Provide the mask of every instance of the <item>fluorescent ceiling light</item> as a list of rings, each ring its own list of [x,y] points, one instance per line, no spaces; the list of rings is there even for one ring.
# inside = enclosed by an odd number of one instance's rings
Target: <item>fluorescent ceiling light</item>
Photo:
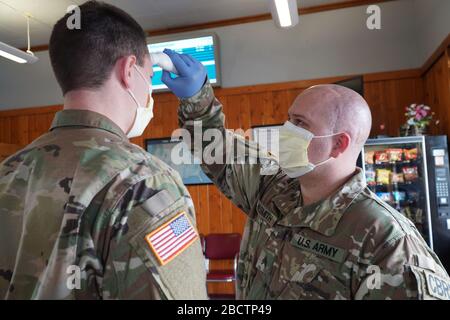
[[[3,42],[0,42],[0,55],[6,58],[21,64],[26,63],[35,63],[38,59],[33,53],[30,49],[30,25],[29,21],[31,17],[31,15],[27,13],[25,16],[27,20],[27,32],[28,48],[26,52],[25,52],[7,44]]]
[[[271,0],[271,11],[272,17],[278,27],[286,28],[295,26],[299,22],[298,13],[297,0]]]
[[[33,55],[20,50],[5,43],[1,42],[0,43],[0,56],[1,56],[19,63],[33,63],[37,61],[38,59],[37,57]]]

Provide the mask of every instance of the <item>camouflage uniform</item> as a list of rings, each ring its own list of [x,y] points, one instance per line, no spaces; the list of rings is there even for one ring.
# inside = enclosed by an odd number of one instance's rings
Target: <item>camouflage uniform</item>
[[[234,148],[244,150],[246,163],[236,163],[238,159],[234,156],[227,156],[227,164],[202,165],[204,170],[227,197],[247,214],[248,218],[242,241],[238,266],[237,297],[243,299],[421,299],[450,298],[450,283],[448,275],[438,258],[427,245],[412,222],[382,201],[367,188],[362,170],[358,168],[353,177],[337,192],[328,198],[314,204],[303,206],[299,180],[289,178],[278,168],[270,175],[263,175],[261,170],[270,171],[276,161],[269,153],[262,151],[256,164],[251,164],[250,160],[256,153],[257,145],[234,135],[234,143],[221,145],[221,154]],[[188,99],[182,99],[178,113],[180,125],[193,133],[195,125],[194,120],[201,122],[204,130],[211,128],[219,128],[223,136],[231,136],[230,132],[224,129],[224,116],[220,102],[215,98],[211,86],[207,83],[198,94]]]
[[[49,132],[41,136],[21,151],[3,161],[0,167],[0,297],[7,299],[207,299],[206,292],[204,260],[195,227],[195,214],[191,197],[176,172],[161,161],[130,142],[119,127],[107,118],[95,112],[76,110],[64,110],[57,113]],[[196,234],[195,239],[170,262],[161,265],[145,237],[179,215],[187,220]],[[78,274],[81,281],[79,288],[75,279]]]

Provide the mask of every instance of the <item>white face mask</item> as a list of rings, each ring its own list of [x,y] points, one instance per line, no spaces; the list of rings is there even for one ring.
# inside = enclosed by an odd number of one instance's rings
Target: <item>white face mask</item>
[[[341,134],[340,133],[322,136],[314,136],[314,134],[307,130],[299,127],[293,124],[289,121],[286,121],[279,131],[279,164],[282,170],[291,178],[296,178],[302,176],[316,168],[316,167],[324,164],[332,159],[331,157],[317,164],[313,164],[309,161],[307,149],[310,143],[313,138],[326,138]]]
[[[151,84],[147,84],[147,80],[138,68],[134,65],[135,68],[146,83],[149,87],[149,99],[146,106],[142,107],[131,90],[127,89],[128,92],[132,98],[135,102],[137,106],[135,118],[133,124],[131,128],[127,134],[127,137],[130,138],[141,136],[153,117],[153,111],[154,101],[152,95],[152,88]]]

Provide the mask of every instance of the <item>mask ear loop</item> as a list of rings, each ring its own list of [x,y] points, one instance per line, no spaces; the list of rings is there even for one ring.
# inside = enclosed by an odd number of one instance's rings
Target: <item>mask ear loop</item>
[[[320,136],[315,136],[312,138],[326,138],[336,136],[341,134],[343,133],[334,133],[336,134],[332,134]],[[334,158],[333,157],[329,157],[329,158],[316,164],[313,164],[315,167],[320,166],[330,161],[332,161],[330,160]]]
[[[320,166],[322,165],[330,161],[332,161],[330,160],[334,158],[333,157],[329,157],[329,158],[323,161],[313,165],[316,167]]]
[[[137,67],[135,63],[134,65],[133,65],[136,70],[145,82],[147,83],[147,80],[140,70]],[[151,80],[148,85],[149,87],[149,100],[152,100],[152,93],[153,89],[152,87]],[[148,102],[149,102],[148,100],[145,106],[146,107],[148,106]],[[136,101],[137,101],[135,97],[133,95],[133,99]]]
[[[314,138],[326,138],[336,136],[341,134],[343,133],[336,133],[334,134],[325,135],[317,136],[312,137]]]

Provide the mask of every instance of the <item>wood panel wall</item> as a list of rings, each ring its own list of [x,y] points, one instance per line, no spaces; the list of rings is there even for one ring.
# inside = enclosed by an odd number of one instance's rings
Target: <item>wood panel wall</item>
[[[450,104],[446,98],[441,98],[440,91],[433,88],[442,86],[440,78],[444,62],[433,68],[423,81],[419,70],[412,70],[364,75],[364,95],[372,109],[373,121],[372,136],[380,134],[398,135],[398,128],[404,121],[404,108],[407,104],[424,102],[425,96],[430,100],[438,101],[439,116],[448,115],[443,111],[449,109]],[[215,90],[217,98],[223,103],[227,127],[231,129],[241,128],[245,130],[257,125],[280,124],[286,120],[288,108],[298,94],[311,85],[340,81],[352,77],[336,77],[330,78],[223,89],[219,88]],[[235,232],[242,233],[246,219],[244,214],[225,197],[212,185],[188,186],[196,208],[199,233]],[[0,111],[0,142],[26,145],[48,130],[55,112],[61,109],[61,105],[46,107]],[[178,100],[170,93],[155,94],[155,117],[141,138],[132,139],[133,143],[144,146],[144,139],[168,137],[177,126],[177,114]],[[233,292],[233,284],[210,284],[210,292]],[[448,121],[444,119],[434,133],[449,134]],[[231,263],[216,263],[211,266],[217,268],[231,267]],[[428,89],[424,91],[424,82]],[[383,124],[385,129],[379,128]]]
[[[24,147],[22,145],[12,144],[1,143],[0,141],[0,162],[10,155],[13,154]]]
[[[423,79],[424,81],[424,100],[427,105],[429,105],[436,114],[436,119],[438,119],[439,123],[431,128],[431,133],[433,134],[446,133],[450,138],[450,123],[449,119],[450,107],[450,49],[447,49],[441,56],[424,75]]]

